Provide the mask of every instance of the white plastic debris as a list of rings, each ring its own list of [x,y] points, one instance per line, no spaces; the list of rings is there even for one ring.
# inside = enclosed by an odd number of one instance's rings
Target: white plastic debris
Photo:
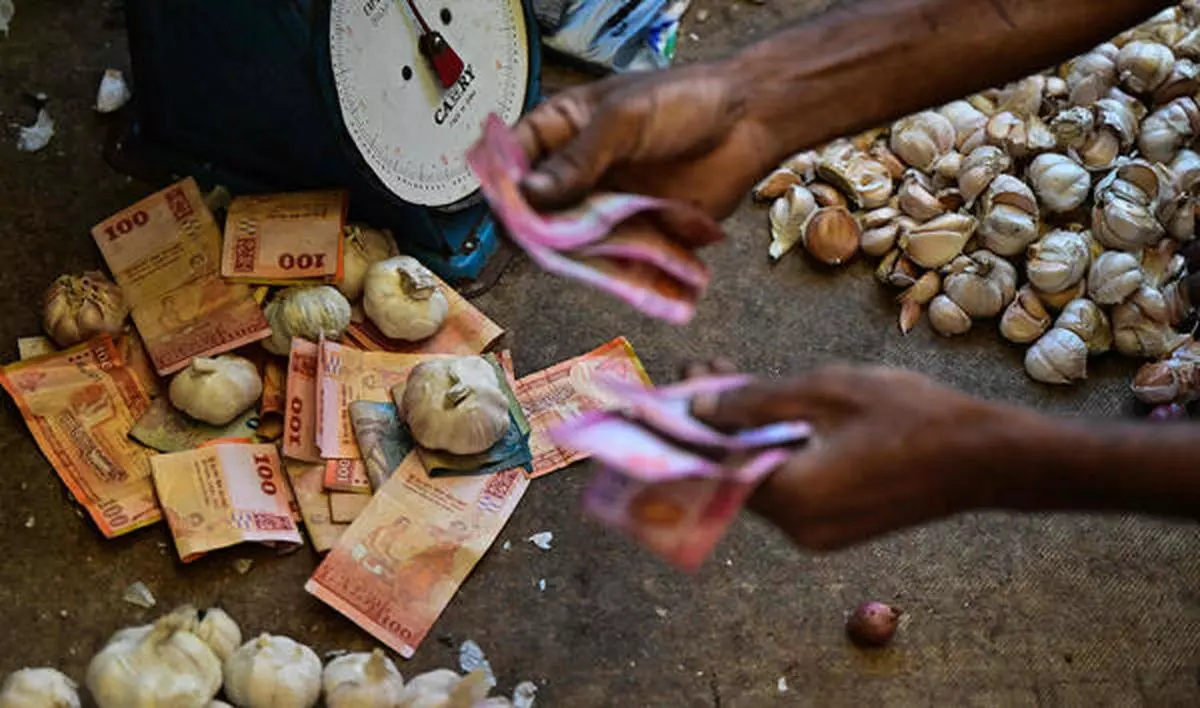
[[[35,152],[41,150],[48,144],[55,133],[54,122],[44,108],[39,110],[36,122],[29,126],[21,126],[17,142],[17,149],[26,152]]]
[[[506,551],[510,550],[512,546],[511,541],[505,540],[502,546],[502,550]]]
[[[101,113],[108,113],[115,112],[127,103],[131,97],[131,93],[125,81],[121,71],[114,69],[107,69],[102,78],[98,89],[95,110]]]
[[[9,24],[15,13],[15,8],[13,0],[0,0],[0,31],[7,37],[9,30]]]
[[[777,684],[778,691],[781,693],[786,693],[788,690],[788,685],[785,677],[779,677]]]
[[[147,586],[141,581],[136,581],[124,590],[122,598],[126,603],[147,609],[153,608],[156,604],[156,600]]]
[[[539,591],[545,591],[546,587],[546,580],[543,578],[538,580],[537,584]]]
[[[481,647],[472,640],[467,640],[460,646],[459,657],[459,665],[462,672],[467,674],[478,669],[482,669],[492,687],[496,685],[496,680],[492,668],[486,658]]]
[[[533,708],[536,694],[538,690],[536,685],[531,681],[523,681],[515,687],[512,698],[513,708]]]
[[[547,531],[543,531],[530,536],[527,540],[542,550],[550,550],[553,537],[553,532]]]

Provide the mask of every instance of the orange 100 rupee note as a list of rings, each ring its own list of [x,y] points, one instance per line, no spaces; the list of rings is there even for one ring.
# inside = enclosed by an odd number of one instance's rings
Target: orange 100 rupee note
[[[463,355],[478,354],[489,350],[504,333],[503,329],[435,275],[431,274],[437,281],[448,302],[448,313],[439,331],[427,339],[417,342],[407,342],[388,338],[368,319],[352,322],[347,331],[347,335],[364,349],[409,354],[452,354]]]
[[[221,271],[225,278],[238,282],[291,285],[307,282],[339,282],[343,274],[343,231],[349,195],[344,189],[280,194],[241,196],[232,201],[226,218]]]
[[[306,533],[318,553],[323,553],[333,547],[336,542],[348,525],[334,522],[331,515],[330,496],[323,483],[325,464],[286,459],[283,462],[295,498],[301,514]]]
[[[495,540],[530,484],[520,467],[490,475],[430,478],[414,452],[404,462],[344,533],[304,588],[403,656],[410,659],[471,570]]]
[[[649,386],[651,381],[630,343],[622,336],[588,353],[526,376],[517,381],[515,392],[532,429],[530,441],[534,470],[530,477],[536,478],[556,471],[585,458],[585,454],[556,446],[547,435],[548,430],[585,412],[604,409],[618,403],[601,388],[593,384],[593,376],[598,373]]]
[[[220,275],[221,234],[193,179],[188,178],[122,211],[94,227],[92,234],[131,308],[131,314],[158,374],[165,376],[184,368],[193,357],[220,354],[271,335],[262,311],[246,286],[224,282]]]
[[[125,363],[111,337],[103,335],[71,349],[3,367],[0,383],[10,393],[40,448],[71,493],[86,510],[106,537],[115,537],[159,520],[161,516],[150,477],[150,458],[155,452],[130,440],[126,435],[151,402],[139,378]]]
[[[291,348],[286,379],[286,408],[284,414],[283,454],[289,458],[310,462],[322,462],[317,446],[316,429],[317,404],[316,393],[318,360],[319,352],[318,345],[300,338],[293,338]]]
[[[326,462],[324,474],[324,487],[331,492],[338,492],[362,494],[370,494],[372,490],[365,463],[362,459],[331,459]]]

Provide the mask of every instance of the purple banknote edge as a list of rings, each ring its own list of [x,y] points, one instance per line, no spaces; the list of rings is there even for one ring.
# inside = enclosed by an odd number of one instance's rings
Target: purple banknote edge
[[[717,463],[679,448],[633,422],[611,413],[592,411],[560,424],[549,431],[549,436],[554,443],[562,447],[586,453],[598,462],[618,470],[627,477],[651,484],[696,477],[717,478],[722,476],[722,466]],[[625,436],[638,437],[647,440],[647,445],[661,447],[671,459],[678,461],[670,470],[652,470],[629,464],[628,456],[618,446],[599,444],[587,444],[586,435],[593,434],[597,426],[620,428]]]
[[[672,258],[663,251],[654,249],[648,243],[632,241],[634,242],[608,243],[602,242],[591,245],[581,250],[580,255],[586,257],[598,257],[617,258],[642,262],[651,264],[678,280],[700,291],[706,289],[711,280],[711,272],[705,267],[688,262]]]

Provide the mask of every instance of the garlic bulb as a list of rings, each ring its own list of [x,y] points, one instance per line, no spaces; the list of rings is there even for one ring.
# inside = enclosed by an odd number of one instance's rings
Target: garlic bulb
[[[906,163],[923,171],[930,172],[936,161],[953,150],[956,140],[955,130],[951,122],[940,114],[932,111],[924,111],[901,119],[893,125],[890,137],[890,149]]]
[[[338,289],[328,285],[288,287],[278,292],[263,310],[272,330],[272,336],[262,342],[264,349],[271,353],[283,356],[290,354],[292,337],[297,337],[311,341],[317,341],[322,338],[333,340],[339,339],[349,325],[351,317],[350,303]]]
[[[753,198],[757,201],[772,201],[784,196],[793,186],[803,186],[804,181],[799,174],[784,166],[775,170],[756,185],[753,190]]]
[[[893,191],[893,179],[887,167],[851,145],[848,150],[835,148],[821,151],[817,167],[817,175],[837,188],[856,205],[863,208],[878,208],[888,203]]]
[[[1087,283],[1086,278],[1077,283],[1076,285],[1057,293],[1051,293],[1039,291],[1035,288],[1034,289],[1042,303],[1049,311],[1058,312],[1062,310],[1067,304],[1076,299],[1085,297],[1087,293]]]
[[[1182,97],[1195,95],[1200,88],[1200,66],[1189,59],[1178,59],[1175,63],[1171,74],[1154,94],[1153,105],[1160,105],[1165,104]]]
[[[1072,332],[1063,329],[1053,328],[1039,339],[1025,352],[1025,370],[1035,381],[1051,384],[1066,384],[1086,378],[1086,371],[1088,348],[1080,337]]]
[[[1142,122],[1138,139],[1138,147],[1144,157],[1152,162],[1170,163],[1178,152],[1182,148],[1195,136],[1200,128],[1200,108],[1191,97],[1183,97],[1174,100],[1151,113]]]
[[[320,660],[310,648],[288,637],[264,633],[235,650],[224,663],[225,691],[228,698],[242,708],[312,708],[320,697],[322,669]]]
[[[399,253],[390,231],[376,229],[362,225],[352,224],[345,227],[343,278],[335,287],[351,302],[355,302],[362,296],[366,273],[370,266],[375,263],[395,256]]]
[[[1140,263],[1143,273],[1143,283],[1155,288],[1161,288],[1181,275],[1186,267],[1186,259],[1181,255],[1177,253],[1178,247],[1176,243],[1168,239],[1164,239],[1154,247],[1145,249],[1141,254]]]
[[[893,248],[899,233],[900,225],[897,220],[901,213],[896,209],[891,207],[883,207],[866,213],[860,217],[860,225],[863,231],[860,241],[860,246],[867,255],[875,257],[881,257]]]
[[[919,319],[923,306],[927,304],[939,293],[941,286],[941,279],[936,271],[927,271],[915,283],[901,294],[897,299],[901,304],[901,310],[899,320],[900,328],[903,334],[907,334],[916,324]]]
[[[1138,101],[1118,89],[1113,88],[1094,105],[1095,114],[1094,129],[1083,145],[1077,152],[1078,158],[1085,167],[1091,170],[1106,170],[1113,166],[1122,151],[1130,150],[1137,138],[1140,122],[1146,113],[1145,107]]]
[[[1069,99],[1072,104],[1079,106],[1089,106],[1103,97],[1117,82],[1116,61],[1120,50],[1110,42],[1099,46],[1071,62],[1066,80],[1069,91]]]
[[[397,708],[430,708],[487,707],[493,705],[490,701],[485,701],[491,685],[486,675],[482,670],[476,670],[464,677],[449,669],[439,669],[418,675],[408,683],[404,699]]]
[[[1155,214],[1155,206],[1160,190],[1160,174],[1152,165],[1141,160],[1132,160],[1123,164],[1097,184],[1095,191],[1095,202],[1092,213],[1092,226],[1094,235],[1098,242],[1108,248],[1136,251],[1159,240],[1165,233]]]
[[[1002,316],[999,327],[1001,334],[1011,342],[1023,344],[1032,342],[1042,336],[1050,326],[1052,319],[1032,289],[1027,286],[1019,291],[1014,299],[1005,310]]]
[[[1137,373],[1131,387],[1136,397],[1143,402],[1151,404],[1189,403],[1200,397],[1200,345],[1193,340],[1178,348],[1165,360],[1144,364]]]
[[[86,685],[99,708],[152,708],[156,706],[204,706],[215,697],[222,684],[220,662],[209,646],[191,631],[197,621],[195,608],[184,606],[148,625],[119,630],[91,661],[87,669]]]
[[[1116,59],[1116,66],[1120,83],[1133,93],[1146,93],[1154,91],[1170,76],[1175,60],[1174,54],[1169,47],[1156,42],[1134,41],[1121,48]]]
[[[1112,310],[1112,324],[1114,347],[1121,354],[1132,357],[1163,358],[1191,339],[1189,335],[1176,332],[1169,323],[1170,312],[1162,293],[1153,287],[1142,286],[1126,300],[1114,306]]]
[[[1076,106],[1060,112],[1052,118],[1049,127],[1056,140],[1057,146],[1061,149],[1081,150],[1092,136],[1094,131],[1095,115],[1091,109],[1080,106]]]
[[[1179,152],[1167,170],[1170,175],[1169,182],[1160,193],[1155,215],[1171,237],[1180,241],[1189,241],[1195,238],[1197,199],[1200,194],[1200,154],[1185,149]]]
[[[983,132],[988,120],[986,115],[964,100],[958,100],[941,107],[938,112],[949,121],[953,128],[956,136],[955,147],[965,152],[971,152],[963,146],[971,142],[975,143],[974,147],[982,143],[986,138]]]
[[[210,647],[219,659],[223,662],[242,644],[243,640],[241,630],[234,620],[223,610],[219,608],[210,608],[201,612],[201,619],[194,633]]]
[[[1115,305],[1133,293],[1143,284],[1143,273],[1138,259],[1127,253],[1116,251],[1107,251],[1094,260],[1088,274],[1088,293],[1091,299],[1101,305]]]
[[[946,295],[974,319],[993,317],[998,314],[1015,296],[1017,274],[1015,268],[1006,260],[987,250],[978,250],[967,256],[960,256],[945,267],[943,284]]]
[[[1054,327],[1073,332],[1084,341],[1091,355],[1106,353],[1112,346],[1112,332],[1108,318],[1102,309],[1092,301],[1085,298],[1078,298],[1069,302],[1062,310],[1054,324]]]
[[[418,444],[428,449],[444,450],[453,454],[468,455],[486,451],[505,435],[510,424],[509,401],[491,364],[480,356],[464,356],[422,362],[413,368],[398,403],[404,419]]]
[[[326,708],[391,708],[401,703],[405,696],[405,687],[402,676],[393,662],[377,649],[370,653],[351,653],[336,658],[325,667],[322,679]]]
[[[911,287],[921,275],[920,268],[898,249],[891,251],[885,255],[878,265],[875,272],[876,278],[883,284],[901,288]]]
[[[64,674],[53,668],[25,668],[10,674],[0,688],[0,708],[80,708],[81,703],[77,690],[77,684]]]
[[[977,222],[972,216],[958,213],[947,213],[909,229],[905,229],[900,238],[900,244],[906,256],[918,265],[927,268],[938,268],[948,263],[961,254],[964,246],[976,230]]]
[[[793,185],[786,190],[785,194],[774,201],[769,212],[772,242],[769,247],[769,256],[776,261],[791,250],[800,240],[806,226],[818,207],[812,192],[802,185]]]
[[[120,332],[129,310],[119,287],[97,271],[90,271],[78,276],[64,275],[58,277],[45,293],[43,299],[44,312],[43,325],[48,335],[61,347],[70,347],[103,333],[116,334]]]
[[[1185,20],[1179,7],[1171,7],[1164,10],[1140,25],[1124,32],[1116,38],[1115,43],[1122,47],[1130,42],[1139,40],[1157,42],[1170,46],[1187,32],[1180,22]]]
[[[230,353],[215,358],[195,357],[187,367],[174,376],[169,387],[169,398],[172,405],[192,418],[212,425],[221,426],[230,422],[257,402],[263,393],[263,383],[256,366],[245,358]]]
[[[1053,293],[1062,292],[1082,280],[1087,273],[1090,262],[1090,250],[1086,233],[1057,230],[1047,234],[1028,248],[1026,265],[1028,278],[1033,287],[1042,292]]]
[[[1064,155],[1053,153],[1045,153],[1035,158],[1028,168],[1027,176],[1039,202],[1050,212],[1068,212],[1081,206],[1088,197],[1091,187],[1091,178],[1089,172],[1080,165]]]
[[[958,179],[958,186],[967,206],[971,206],[974,202],[990,185],[994,179],[1011,167],[1011,158],[998,147],[991,145],[984,145],[976,148],[965,157],[961,164]]]
[[[906,175],[897,194],[897,204],[902,211],[918,221],[922,222],[930,220],[946,211],[936,195],[932,179],[923,173],[911,169]]]
[[[806,250],[816,259],[828,265],[838,265],[850,259],[857,251],[861,237],[861,229],[858,222],[845,206],[826,206],[817,210],[806,224],[801,241]]]
[[[1004,87],[1000,92],[994,113],[1011,113],[1020,118],[1026,118],[1037,115],[1042,105],[1047,79],[1044,75],[1036,74],[1011,83]]]
[[[1039,213],[1037,202],[1032,191],[1024,182],[1010,175],[999,175],[992,182],[983,198],[981,206],[981,217],[978,227],[979,242],[982,247],[1003,256],[1012,256],[1020,253],[1038,237]]]
[[[940,293],[928,305],[928,314],[932,328],[938,333],[944,336],[952,336],[966,333],[970,329],[972,322],[971,317],[960,307],[946,295]]]
[[[367,272],[363,304],[366,314],[386,337],[407,341],[419,341],[429,338],[439,330],[447,317],[449,304],[436,277],[416,259],[408,256],[399,256],[373,264]]]

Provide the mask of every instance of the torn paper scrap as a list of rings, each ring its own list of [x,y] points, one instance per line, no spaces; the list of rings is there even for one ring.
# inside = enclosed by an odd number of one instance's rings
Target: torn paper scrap
[[[29,126],[21,126],[17,142],[17,149],[26,152],[35,152],[41,150],[48,144],[55,133],[54,122],[44,108],[39,110],[36,122]]]

